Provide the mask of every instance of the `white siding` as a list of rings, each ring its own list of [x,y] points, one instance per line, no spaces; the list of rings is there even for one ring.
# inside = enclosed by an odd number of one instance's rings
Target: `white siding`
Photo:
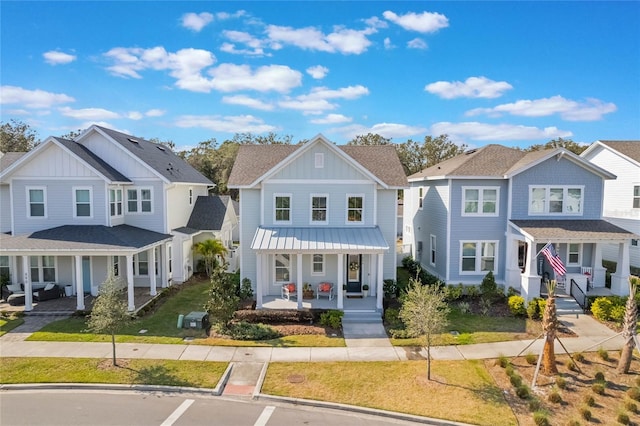
[[[164,218],[165,198],[164,184],[158,180],[150,180],[146,181],[138,180],[131,185],[124,187],[123,195],[124,223],[130,225],[162,233],[167,233],[170,231],[166,227]],[[143,213],[139,211],[134,213],[129,213],[127,203],[128,199],[127,194],[127,190],[132,189],[140,189],[143,188],[152,188],[152,213]]]
[[[246,189],[240,189],[240,208],[241,226],[240,233],[241,267],[241,279],[246,278],[250,278],[255,290],[256,278],[256,255],[250,246],[257,228],[260,226],[261,207],[260,196],[260,190]]]
[[[94,133],[82,141],[82,144],[107,163],[115,167],[118,171],[132,180],[141,179],[158,178],[156,174],[149,170],[147,166],[141,163],[141,160],[136,158],[117,143],[112,142],[106,139],[98,133]]]
[[[207,189],[206,185],[193,185],[181,184],[174,186],[167,190],[167,201],[166,205],[168,226],[166,232],[179,227],[186,226],[198,196],[207,196]],[[189,189],[193,189],[192,204],[189,204]]]
[[[383,279],[396,279],[396,232],[397,210],[397,190],[379,190],[377,194],[377,224],[389,246],[389,250],[384,256]],[[364,266],[363,271],[369,271],[368,266]],[[364,256],[363,259],[369,259],[369,256]],[[367,279],[363,282],[371,284]]]
[[[53,178],[75,178],[79,177],[94,178],[99,176],[82,162],[78,160],[66,151],[52,143],[49,146],[30,159],[28,163],[24,164],[12,173],[12,178],[38,178],[42,177]]]
[[[0,232],[5,233],[10,232],[12,226],[11,215],[10,189],[9,185],[0,185]]]

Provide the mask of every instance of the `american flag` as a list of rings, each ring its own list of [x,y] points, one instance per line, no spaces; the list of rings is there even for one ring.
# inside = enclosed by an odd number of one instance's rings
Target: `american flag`
[[[556,275],[565,275],[567,271],[561,259],[555,250],[553,244],[548,243],[541,252],[546,257],[548,261],[551,265]]]

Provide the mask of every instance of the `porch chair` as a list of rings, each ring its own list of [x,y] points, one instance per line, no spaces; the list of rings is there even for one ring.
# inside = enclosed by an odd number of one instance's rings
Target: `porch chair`
[[[329,300],[332,300],[333,296],[333,291],[334,287],[332,283],[327,282],[323,282],[319,284],[318,283],[317,292],[317,299],[319,299],[321,295],[322,296],[327,296]]]
[[[291,300],[291,296],[295,296],[297,299],[297,288],[295,283],[287,283],[283,284],[281,289],[282,297],[283,298],[287,300]]]
[[[592,279],[593,275],[592,268],[590,267],[581,267],[581,273],[586,276],[587,280],[587,289],[591,289],[592,287]]]

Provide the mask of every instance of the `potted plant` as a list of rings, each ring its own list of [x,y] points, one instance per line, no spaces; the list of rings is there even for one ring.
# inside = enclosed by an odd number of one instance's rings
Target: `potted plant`
[[[312,287],[309,282],[304,282],[303,285],[303,299],[312,299],[314,296],[314,292]]]
[[[369,288],[368,284],[364,284],[362,287],[363,293],[364,293],[364,297],[368,297],[368,294]]]

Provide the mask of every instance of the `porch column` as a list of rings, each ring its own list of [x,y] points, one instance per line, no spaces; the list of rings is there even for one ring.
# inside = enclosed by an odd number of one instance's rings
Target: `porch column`
[[[11,256],[9,257],[10,261],[10,271],[12,271],[12,273],[10,276],[10,284],[19,284],[20,282],[17,271],[18,271],[18,262],[17,260],[18,256]]]
[[[128,307],[128,311],[135,311],[134,296],[134,280],[133,255],[130,254],[126,256],[127,285]]]
[[[602,265],[602,250],[604,244],[600,243],[594,243],[594,254],[593,277],[593,283],[595,287],[604,287],[606,279],[606,269]]]
[[[629,240],[619,243],[619,249],[616,272],[611,277],[611,290],[613,294],[623,296],[628,294],[628,281],[630,273],[630,262],[629,251],[630,245]]]
[[[33,295],[31,278],[30,273],[30,256],[22,256],[22,261],[24,282],[25,304],[25,311],[31,311],[33,308]]]
[[[297,290],[296,288],[297,296],[297,309],[302,311],[303,305],[303,300],[302,293],[303,295],[302,270],[302,254],[296,254],[296,282]]]
[[[263,275],[262,277],[263,271],[263,258],[267,255],[257,254],[256,257],[256,309],[262,309],[263,305]]]
[[[77,310],[85,310],[84,299],[83,281],[82,264],[82,256],[74,256],[75,270],[76,297]]]
[[[337,254],[337,294],[338,298],[337,301],[337,309],[343,310],[343,299],[344,291],[343,293],[344,277],[344,254]]]
[[[539,297],[540,293],[540,282],[541,278],[537,273],[537,250],[535,241],[526,239],[527,247],[527,258],[525,272],[522,276],[521,281],[521,295],[525,300],[527,302],[536,297]]]
[[[518,266],[518,240],[514,238],[513,234],[509,231],[507,231],[506,244],[506,255],[505,286],[504,291],[506,295],[510,286],[520,290],[521,283],[520,282],[520,276],[521,272]]]
[[[376,284],[377,288],[376,301],[376,307],[379,311],[383,309],[383,266],[384,254],[380,253],[377,257],[377,280]]]
[[[159,247],[160,258],[159,262],[160,268],[160,287],[165,289],[168,285],[168,278],[167,273],[168,275],[167,262],[167,253],[166,244],[161,244]]]
[[[156,269],[156,261],[155,248],[148,249],[149,257],[148,255],[149,261],[149,267],[150,289],[150,295],[154,297],[157,293]]]

